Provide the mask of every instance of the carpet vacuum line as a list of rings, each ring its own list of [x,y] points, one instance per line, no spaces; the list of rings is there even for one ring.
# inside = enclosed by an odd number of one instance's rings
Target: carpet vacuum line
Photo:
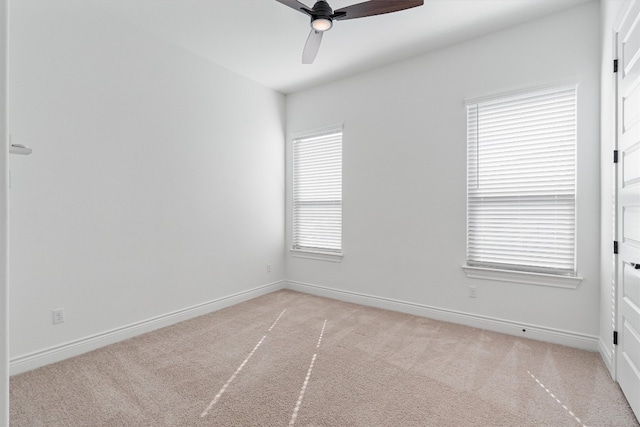
[[[201,413],[200,417],[202,418],[206,417],[213,407],[217,402],[225,391],[240,372],[249,360],[267,337],[265,334],[259,341],[250,353],[223,386],[218,393],[203,412]],[[278,317],[268,330],[269,333],[275,326],[287,309],[285,308]]]
[[[278,317],[272,325],[268,330],[268,332],[272,332],[271,331],[275,326],[285,312],[286,310],[286,308],[285,308]]]
[[[550,397],[554,399],[559,405],[583,427],[587,427],[588,426],[584,425],[580,419],[564,404],[542,383],[529,371],[526,372],[535,380],[538,385],[543,388]]]
[[[295,407],[292,414],[289,424],[290,427],[294,425],[303,399],[304,394],[308,385],[313,368],[315,362],[317,357],[317,353],[314,353],[309,367],[304,381]],[[317,344],[315,349],[319,349],[327,322],[327,319],[325,319],[323,324]]]

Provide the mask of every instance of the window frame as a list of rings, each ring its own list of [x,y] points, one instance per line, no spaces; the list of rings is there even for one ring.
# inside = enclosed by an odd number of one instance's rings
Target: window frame
[[[343,125],[339,124],[297,133],[292,136],[291,141],[291,226],[291,239],[290,252],[293,257],[336,262],[341,262],[343,257],[343,241],[342,237],[343,225],[343,196],[342,192],[343,184],[343,155],[342,151],[344,139]],[[298,222],[297,213],[296,211],[298,204],[296,197],[296,173],[298,165],[296,163],[296,145],[299,141],[313,139],[337,134],[340,133],[339,176],[340,189],[339,212],[339,249],[326,248],[319,246],[307,246],[298,244],[296,240],[297,234],[296,229]],[[332,203],[325,201],[328,204],[335,205],[335,199]]]
[[[572,80],[559,83],[498,94],[490,96],[464,100],[467,112],[466,122],[467,136],[467,175],[466,179],[467,187],[467,214],[466,231],[467,247],[465,264],[463,268],[467,277],[501,281],[567,288],[576,288],[583,279],[578,276],[577,251],[577,174],[578,170],[577,163],[578,131],[577,119],[578,109],[578,81]],[[497,263],[470,262],[469,249],[471,233],[469,229],[470,225],[470,200],[472,193],[470,187],[471,179],[469,175],[469,157],[472,153],[472,143],[470,135],[470,119],[469,108],[475,106],[497,102],[529,98],[533,95],[544,93],[558,92],[569,89],[574,90],[574,109],[575,121],[573,163],[573,263],[573,271],[560,274],[542,269],[519,264],[503,266]]]

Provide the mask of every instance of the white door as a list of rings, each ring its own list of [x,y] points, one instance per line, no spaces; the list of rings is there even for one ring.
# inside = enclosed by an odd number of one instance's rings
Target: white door
[[[618,70],[617,75],[617,132],[618,155],[617,176],[617,238],[618,242],[617,277],[618,310],[617,327],[618,333],[617,364],[617,380],[637,418],[640,419],[640,0],[634,0],[628,7],[620,23],[617,39]]]

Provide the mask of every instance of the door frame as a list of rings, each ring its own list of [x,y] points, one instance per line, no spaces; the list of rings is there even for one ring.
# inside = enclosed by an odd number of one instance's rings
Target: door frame
[[[620,297],[621,286],[620,275],[623,271],[622,256],[614,252],[612,263],[612,276],[611,280],[612,288],[612,310],[613,330],[616,335],[621,326]],[[640,0],[626,0],[617,13],[612,28],[612,54],[611,63],[619,61],[622,56],[619,40],[622,27],[636,2],[640,2]],[[620,213],[619,208],[619,190],[621,183],[620,171],[621,163],[615,162],[613,169],[613,240],[618,243],[621,238],[621,224],[619,220]],[[619,99],[620,93],[620,74],[613,74],[614,78],[613,91],[613,99],[602,100],[602,102],[613,102],[614,108],[614,116],[613,149],[617,153],[619,148],[620,126],[621,115]],[[610,366],[611,373],[615,381],[619,384],[619,366],[618,362],[619,352],[615,342],[612,346]],[[618,68],[616,72],[621,74],[622,70]]]

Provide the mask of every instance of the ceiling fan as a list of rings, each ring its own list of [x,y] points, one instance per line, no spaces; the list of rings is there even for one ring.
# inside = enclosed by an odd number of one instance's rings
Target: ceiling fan
[[[323,0],[317,1],[314,6],[310,9],[302,3],[296,0],[275,0],[281,3],[309,16],[311,20],[311,31],[307,39],[302,56],[302,64],[312,64],[318,52],[324,32],[332,28],[334,19],[336,21],[352,19],[395,12],[423,5],[424,0],[371,0],[361,3],[352,5],[333,11],[329,4]]]

